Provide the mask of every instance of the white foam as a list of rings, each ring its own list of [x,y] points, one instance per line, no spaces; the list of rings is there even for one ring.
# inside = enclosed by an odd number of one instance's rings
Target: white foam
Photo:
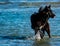
[[[40,41],[41,39],[39,30],[36,35],[32,37],[28,38],[29,39],[36,40]]]
[[[40,40],[41,39],[40,34],[39,30],[35,36],[35,39],[38,40]]]

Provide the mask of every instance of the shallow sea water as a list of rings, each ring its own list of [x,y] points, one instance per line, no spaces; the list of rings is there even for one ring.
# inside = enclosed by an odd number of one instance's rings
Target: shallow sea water
[[[47,35],[47,33],[44,38],[45,39],[42,39],[39,41],[32,39],[22,39],[24,38],[20,39],[12,39],[6,38],[2,38],[2,36],[11,36],[9,37],[13,36],[17,36],[22,37],[23,36],[30,37],[34,36],[34,32],[31,28],[30,18],[31,14],[38,11],[38,8],[23,8],[19,9],[15,8],[17,9],[0,9],[0,46],[60,46],[60,8],[52,8],[53,11],[56,15],[54,19],[49,19],[50,28],[51,30],[51,34],[52,38],[49,39]]]

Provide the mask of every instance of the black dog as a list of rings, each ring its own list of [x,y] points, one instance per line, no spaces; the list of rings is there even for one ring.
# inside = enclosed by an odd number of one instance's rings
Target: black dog
[[[44,26],[42,29],[44,35],[45,31],[46,31],[50,39],[51,35],[50,37],[50,29],[48,21],[49,18],[54,18],[55,14],[53,13],[51,9],[51,5],[47,6],[44,7],[46,8],[42,9],[42,6],[39,10],[38,13],[35,13],[31,15],[31,26],[33,30],[34,28],[35,32],[35,36],[36,34],[39,29],[39,26],[40,28],[43,24]]]

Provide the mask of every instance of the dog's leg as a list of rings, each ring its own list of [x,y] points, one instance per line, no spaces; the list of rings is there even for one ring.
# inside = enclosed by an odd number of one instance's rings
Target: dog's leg
[[[45,33],[45,30],[43,29],[41,30],[43,34],[42,34],[44,38]]]
[[[46,30],[42,29],[43,33],[43,38],[45,34],[45,31]]]
[[[49,37],[50,38],[51,38],[50,33],[50,28],[48,22],[45,27],[45,29]]]
[[[37,34],[38,30],[36,29],[34,29],[35,33],[35,36]]]
[[[50,29],[48,29],[50,28],[46,29],[47,35],[48,33],[49,38],[51,38],[50,33]]]
[[[35,35],[36,35],[38,31],[36,29],[35,31]]]

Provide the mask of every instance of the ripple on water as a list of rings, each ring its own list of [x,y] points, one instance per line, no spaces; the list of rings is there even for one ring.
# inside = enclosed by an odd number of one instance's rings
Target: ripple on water
[[[46,46],[44,45],[49,46],[58,46],[56,45],[60,46],[60,36],[51,36],[53,37],[49,39],[46,35],[46,37],[43,37],[45,38],[40,40],[40,41],[29,39],[22,40],[24,39],[20,40],[21,39],[0,39],[0,45],[6,46],[4,45],[8,46],[6,45],[13,46],[11,45],[17,46],[15,45],[19,46],[23,45],[21,46],[27,46],[25,45],[30,46]]]

